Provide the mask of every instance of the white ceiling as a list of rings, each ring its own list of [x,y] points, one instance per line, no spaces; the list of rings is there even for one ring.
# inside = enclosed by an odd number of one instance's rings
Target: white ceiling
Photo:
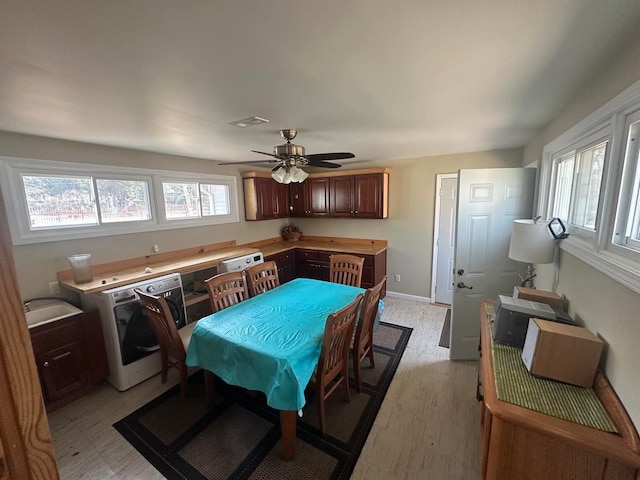
[[[307,154],[349,150],[360,160],[405,158],[522,146],[631,39],[640,18],[639,0],[259,0],[167,0],[91,1],[3,0],[0,17],[0,130],[226,161],[262,159],[250,149],[266,151],[283,142],[277,133],[280,128],[298,128],[296,143],[306,146]],[[270,123],[245,129],[229,126],[229,122],[254,115],[270,119]]]

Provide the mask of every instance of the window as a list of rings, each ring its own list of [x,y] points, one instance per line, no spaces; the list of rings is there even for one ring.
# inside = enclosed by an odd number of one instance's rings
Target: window
[[[573,172],[575,160],[575,151],[563,156],[557,161],[555,166],[556,170],[556,182],[554,192],[554,201],[552,217],[559,217],[568,223],[569,210],[571,193],[571,189],[573,178]]]
[[[127,221],[140,221],[149,220],[151,216],[148,188],[149,181],[93,178],[88,176],[81,177],[44,175],[26,175],[22,175],[22,181],[31,230],[46,229],[54,229],[62,227],[84,226]]]
[[[228,185],[200,184],[200,196],[203,216],[218,215],[228,215],[230,212],[229,193],[229,189]]]
[[[97,225],[98,221],[94,190],[92,182],[90,177],[51,176],[37,175],[22,175],[22,181],[28,212],[30,229],[34,230],[55,228],[68,226]]]
[[[570,225],[593,232],[596,230],[596,222],[602,177],[608,141],[604,141],[592,146],[563,155],[554,163],[555,175],[555,183],[552,189],[553,200],[552,217],[559,217]]]
[[[163,182],[162,185],[165,213],[167,219],[178,219],[200,217],[200,211],[198,197],[198,183],[183,183]]]
[[[622,183],[616,216],[616,224],[612,240],[615,245],[624,248],[621,253],[640,252],[640,111],[629,115],[625,126],[626,130],[626,143],[622,179]]]
[[[227,185],[198,183],[194,182],[162,182],[165,215],[167,220],[176,219],[194,218],[219,215],[228,215],[230,212],[229,193],[229,186]]]
[[[547,218],[558,217],[565,221],[571,235],[560,243],[560,248],[620,282],[640,294],[640,80],[546,146],[544,150],[540,175],[537,214]]]
[[[172,177],[163,177],[154,172],[140,169],[22,159],[0,158],[0,185],[7,204],[13,244],[19,244],[156,230],[161,229],[239,222],[238,214],[236,177],[178,172],[170,172]]]
[[[96,179],[98,197],[99,201],[100,218],[103,223],[144,221],[151,219],[151,212],[149,194],[149,182],[141,180],[107,179]]]

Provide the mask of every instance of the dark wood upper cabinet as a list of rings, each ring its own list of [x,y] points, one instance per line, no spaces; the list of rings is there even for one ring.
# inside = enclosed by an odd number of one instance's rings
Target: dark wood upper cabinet
[[[382,219],[388,217],[388,201],[389,173],[388,169],[367,169],[354,171],[311,174],[304,182],[286,185],[275,182],[268,173],[244,172],[245,220],[263,220],[288,217],[306,217],[361,218]]]
[[[335,177],[331,177],[331,217],[378,218],[388,218],[388,173],[375,173],[373,174],[365,174]]]
[[[388,175],[382,174],[370,174],[366,175],[354,175],[354,215],[360,218],[386,218],[388,215]]]
[[[289,186],[290,202],[290,209],[289,213],[290,217],[302,217],[306,216],[307,209],[307,192],[308,188],[306,187],[307,183],[294,183]]]
[[[289,192],[288,185],[281,184],[272,179],[267,173],[266,176],[252,176],[243,179],[245,204],[245,216],[246,220],[264,220],[281,218],[285,218],[289,216]]]
[[[331,216],[336,217],[352,217],[354,214],[354,176],[345,176],[341,177],[330,177],[330,189],[331,195],[330,199],[331,205]]]
[[[302,183],[293,183],[289,185],[290,199],[290,216],[295,217],[325,217],[330,215],[330,198],[329,194],[330,190],[329,178],[315,177],[317,178],[309,178]]]
[[[309,207],[308,216],[328,216],[330,213],[329,204],[330,206],[330,194],[329,196],[330,187],[328,178],[312,178],[306,180],[309,202]]]

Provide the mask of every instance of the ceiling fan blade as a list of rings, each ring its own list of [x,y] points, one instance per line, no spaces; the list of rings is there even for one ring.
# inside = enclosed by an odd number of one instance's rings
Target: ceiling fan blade
[[[228,165],[245,164],[266,163],[274,163],[278,160],[252,160],[254,161],[250,161],[230,162],[223,162],[216,164],[219,165]]]
[[[281,159],[273,153],[262,152],[262,151],[251,150],[252,152],[261,154],[270,156],[275,158],[279,160]]]
[[[309,160],[308,166],[316,167],[331,168],[338,168],[342,166],[339,164],[318,160]]]
[[[353,158],[356,156],[352,153],[346,152],[336,152],[332,153],[324,153],[304,155],[306,156],[304,157],[310,161],[315,161],[336,160]]]
[[[277,165],[270,171],[274,172],[283,167],[282,163],[281,163]]]

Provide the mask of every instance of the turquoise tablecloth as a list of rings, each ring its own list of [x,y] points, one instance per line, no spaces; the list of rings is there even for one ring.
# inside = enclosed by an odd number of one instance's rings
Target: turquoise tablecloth
[[[279,410],[300,410],[305,404],[304,391],[318,362],[326,319],[329,314],[347,305],[360,293],[365,293],[364,289],[316,280],[299,278],[219,312],[200,319],[194,329],[187,355],[186,363],[190,366],[199,366],[213,372],[228,383],[265,393],[268,405]],[[384,305],[381,301],[381,306],[377,321]]]

